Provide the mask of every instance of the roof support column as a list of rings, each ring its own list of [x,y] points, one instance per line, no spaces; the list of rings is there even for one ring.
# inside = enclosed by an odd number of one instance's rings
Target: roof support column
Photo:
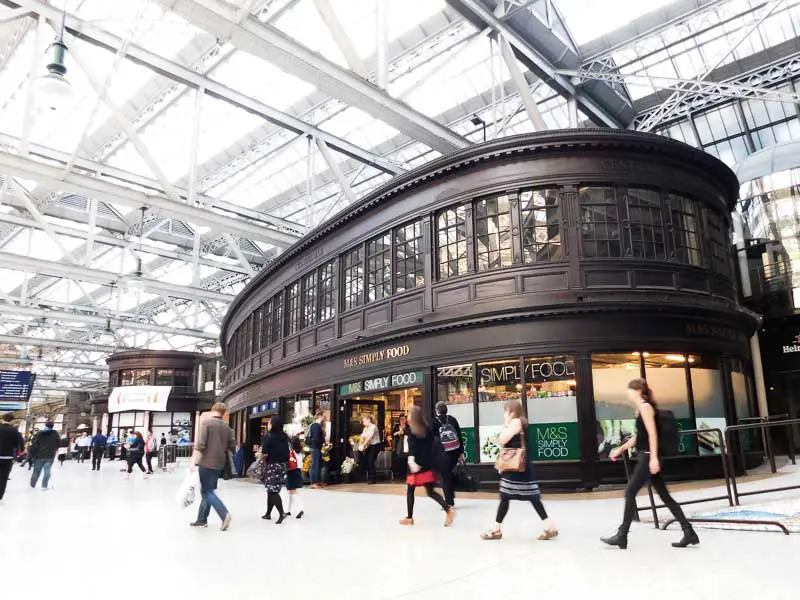
[[[387,51],[388,45],[388,8],[387,4],[388,0],[376,0],[376,58],[377,66],[376,70],[377,76],[376,82],[380,88],[386,90],[388,87],[388,55]]]
[[[524,104],[528,116],[534,127],[535,131],[543,131],[547,128],[537,104],[533,96],[516,59],[510,45],[502,36],[498,36],[502,56],[507,68]]]
[[[202,111],[202,105],[205,89],[201,87],[195,90],[195,97],[193,117],[193,125],[190,152],[190,165],[188,187],[188,203],[193,206],[197,205],[197,175],[200,129],[200,122]],[[192,286],[198,286],[200,282],[200,278],[199,263],[200,257],[201,235],[196,225],[194,225],[194,230],[192,256]]]
[[[350,69],[355,73],[367,79],[367,71],[354,46],[331,4],[330,0],[314,0],[315,5],[319,14],[332,36],[334,41],[344,57]]]
[[[323,140],[317,140],[317,145],[325,161],[333,173],[341,189],[349,204],[355,203],[357,199],[356,195],[335,158],[332,151]]]

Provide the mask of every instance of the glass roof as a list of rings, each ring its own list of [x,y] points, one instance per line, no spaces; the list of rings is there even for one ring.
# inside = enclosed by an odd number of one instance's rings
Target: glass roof
[[[316,141],[277,122],[298,119],[331,135],[330,154],[358,198],[391,179],[390,173],[336,150],[337,140],[409,170],[442,154],[360,103],[325,80],[287,71],[280,60],[271,61],[184,19],[167,0],[35,0],[34,7],[52,20],[45,25],[0,5],[0,143],[3,152],[60,169],[59,176],[1,171],[0,252],[9,257],[0,270],[0,295],[10,318],[1,326],[7,336],[71,341],[84,349],[41,348],[44,358],[66,362],[96,362],[105,356],[93,346],[170,348],[218,352],[216,337],[229,300],[291,240],[344,208],[349,200]],[[675,9],[672,0],[615,0],[613,11],[604,0],[505,0],[508,21],[520,10],[543,22],[550,18],[556,39],[570,46],[597,46],[598,40],[634,38],[602,54],[603,66],[630,78],[624,87],[636,110],[650,110],[668,95],[663,78],[684,80],[703,77],[722,66],[732,71],[765,51],[772,51],[800,35],[800,1],[719,0],[693,15],[640,35],[636,20],[653,12]],[[488,139],[535,130],[509,70],[488,35],[444,0],[386,1],[388,93],[419,115],[432,119],[473,143]],[[341,68],[377,84],[377,0],[191,0],[215,11],[227,30],[233,31],[232,17],[255,19]],[[741,113],[731,104],[688,121],[675,120],[656,131],[702,147],[732,165],[760,148],[800,137],[800,122],[791,104],[745,100]],[[119,46],[66,36],[66,69],[72,93],[54,112],[45,106],[32,83],[44,73],[62,12],[84,22],[90,37],[113,35]],[[567,100],[516,61],[548,129],[570,126]],[[229,100],[216,84],[286,115],[270,120]],[[198,105],[194,84],[186,85],[187,71],[206,78],[209,88]],[[140,207],[153,194],[173,203],[174,209],[149,207],[142,227]],[[86,187],[91,179],[113,186],[94,198]],[[163,63],[129,58],[144,49]],[[207,217],[212,210],[231,219],[223,224]],[[45,313],[52,308],[62,312],[57,325]],[[110,332],[97,318],[116,321]],[[64,264],[63,273],[55,273],[47,264]],[[5,355],[19,355],[20,346],[9,346]],[[40,312],[15,310],[11,302]]]

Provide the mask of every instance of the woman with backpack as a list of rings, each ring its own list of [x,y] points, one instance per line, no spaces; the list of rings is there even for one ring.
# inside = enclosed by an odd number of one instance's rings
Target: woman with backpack
[[[606,544],[626,550],[629,529],[636,513],[636,495],[649,480],[663,502],[683,528],[683,536],[681,540],[672,544],[673,547],[682,548],[699,543],[699,538],[686,518],[680,506],[671,496],[662,477],[659,457],[658,430],[656,419],[657,407],[651,390],[645,379],[638,378],[629,382],[627,392],[629,402],[636,410],[635,433],[627,442],[611,451],[609,457],[613,462],[624,452],[636,446],[637,451],[637,463],[631,475],[625,494],[625,505],[622,525],[613,536],[600,539]]]
[[[528,424],[523,412],[522,403],[518,400],[511,400],[505,403],[504,411],[505,425],[499,436],[501,448],[501,457],[505,456],[503,450],[512,450],[511,455],[516,457],[517,466],[513,470],[499,458],[496,466],[501,475],[499,487],[500,503],[498,507],[495,525],[492,529],[480,536],[485,540],[500,540],[503,536],[501,527],[509,508],[510,500],[520,500],[530,502],[543,522],[545,530],[536,538],[543,541],[553,539],[558,535],[558,531],[548,516],[541,499],[541,492],[527,450],[527,430]]]
[[[127,478],[130,479],[134,465],[137,465],[143,473],[143,478],[147,478],[147,474],[142,461],[145,453],[145,442],[141,433],[137,431],[132,433],[131,437],[132,441],[129,443],[129,447],[127,451]]]
[[[435,440],[433,433],[424,420],[422,410],[419,406],[411,406],[408,415],[409,434],[408,438],[409,446],[409,455],[408,459],[409,473],[407,477],[407,517],[399,521],[401,525],[414,525],[413,515],[415,500],[415,488],[423,485],[428,496],[436,502],[446,513],[444,527],[452,526],[455,516],[455,509],[447,506],[444,499],[434,488],[437,478],[433,471],[435,458],[434,444]]]

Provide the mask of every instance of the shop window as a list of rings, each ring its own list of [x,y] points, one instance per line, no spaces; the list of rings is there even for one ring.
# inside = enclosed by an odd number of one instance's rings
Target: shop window
[[[120,375],[119,371],[112,371],[111,373],[110,371],[109,382],[109,387],[111,388],[118,387],[119,385],[119,375]]]
[[[363,247],[359,247],[345,254],[344,259],[343,277],[344,281],[344,310],[349,310],[363,304],[364,300],[364,262]]]
[[[192,371],[188,370],[175,370],[174,375],[174,386],[179,387],[187,387],[191,386],[192,376]]]
[[[730,244],[727,228],[723,216],[711,210],[706,210],[707,234],[710,242],[711,252],[713,260],[713,267],[716,272],[725,275],[731,275],[731,261],[729,248]]]
[[[288,287],[286,294],[287,316],[287,335],[292,335],[301,329],[301,282],[297,281]]]
[[[319,390],[314,393],[314,402],[313,411],[321,410],[325,413],[326,431],[325,430],[326,440],[331,440],[332,429],[331,414],[332,400],[333,394],[331,389],[322,389],[324,390]]]
[[[504,424],[504,404],[510,400],[522,400],[522,387],[520,373],[520,363],[519,359],[488,362],[478,365],[479,385],[478,391],[479,425],[479,462],[495,462],[500,449],[498,438]]]
[[[559,198],[557,189],[546,189],[542,190],[527,190],[522,192],[520,197],[522,214],[522,246],[524,261],[528,263],[544,262],[564,259],[563,251],[559,210]]]
[[[529,438],[531,460],[580,460],[580,445],[578,429],[575,370],[575,359],[570,356],[557,355],[525,358],[525,379],[527,412],[529,421]]]
[[[271,342],[273,320],[272,319],[272,299],[262,305],[262,319],[261,323],[260,346],[261,349],[268,347]]]
[[[652,190],[629,188],[626,192],[625,199],[631,242],[631,252],[632,256],[645,259],[662,260],[666,258],[665,241],[660,196],[659,192]]]
[[[253,322],[252,313],[245,321],[242,327],[244,332],[244,335],[242,341],[241,356],[241,360],[246,360],[251,356],[252,346]]]
[[[463,364],[437,368],[437,394],[436,401],[444,401],[448,406],[448,413],[457,419],[461,430],[462,440],[465,450],[465,460],[469,463],[477,463],[478,459],[475,446],[475,425],[473,392],[474,380],[473,368],[471,364]]]
[[[284,306],[283,294],[280,292],[271,299],[272,309],[272,320],[270,342],[273,344],[277,342],[281,339],[282,326]]]
[[[313,416],[312,409],[314,396],[313,392],[309,392],[299,394],[293,404],[291,415],[286,414],[286,429],[287,433],[290,437],[304,433],[306,429],[313,421]]]
[[[336,312],[335,263],[335,261],[330,261],[320,267],[318,271],[319,278],[318,322],[324,322],[334,317]]]
[[[742,359],[734,358],[731,361],[731,369],[732,389],[736,413],[737,422],[750,417],[754,416],[751,405],[749,392],[750,388],[750,381],[746,374]]]
[[[593,388],[597,425],[598,458],[607,458],[611,450],[625,442],[635,431],[635,409],[628,403],[626,389],[630,381],[641,376],[641,353],[636,352],[613,354],[595,354],[591,355]]]
[[[121,371],[120,382],[120,386],[144,386],[151,385],[151,370],[147,369],[142,370],[125,370]]]
[[[579,191],[579,198],[581,214],[581,226],[583,257],[595,258],[622,257],[622,250],[620,232],[619,213],[615,198],[614,187],[582,187]]]
[[[392,275],[391,258],[391,233],[386,233],[367,242],[366,258],[367,264],[367,301],[370,302],[382,299],[391,295],[391,279]]]
[[[722,374],[718,357],[690,355],[689,360],[690,374],[696,421],[696,429],[707,429],[718,428],[724,432],[727,423],[725,416],[724,397]],[[718,454],[720,450],[718,436],[710,433],[706,435],[702,434],[697,435],[698,450],[700,455]]]
[[[313,271],[302,278],[302,314],[301,329],[309,327],[316,323],[317,313],[317,272]]]
[[[654,399],[660,409],[671,411],[676,417],[679,429],[688,430],[695,428],[691,416],[686,376],[686,365],[694,361],[693,357],[678,353],[667,353],[663,354],[642,352],[645,368],[645,377],[653,393]],[[696,437],[691,434],[680,438],[679,454],[696,454]]]
[[[259,306],[253,313],[253,327],[252,342],[251,355],[256,354],[262,346],[261,339],[263,328],[264,315],[263,306]]]
[[[486,271],[511,265],[513,261],[511,226],[511,197],[508,193],[495,197],[476,201],[474,205],[477,264],[478,271]]]
[[[668,194],[667,199],[668,211],[672,233],[673,246],[676,260],[691,265],[698,266],[702,265],[696,208],[694,201],[688,198],[674,194]]]
[[[424,249],[423,228],[422,221],[418,220],[395,229],[394,234],[395,254],[394,258],[395,288],[398,293],[410,290],[425,284],[424,277]]]
[[[443,279],[466,274],[468,269],[467,252],[467,241],[466,208],[463,204],[440,212],[437,219],[438,278]]]
[[[173,373],[174,373],[172,369],[156,369],[155,386],[173,386]]]

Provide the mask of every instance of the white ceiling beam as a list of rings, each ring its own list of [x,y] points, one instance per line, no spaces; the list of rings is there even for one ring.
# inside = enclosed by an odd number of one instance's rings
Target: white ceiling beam
[[[52,277],[73,279],[106,286],[123,286],[128,283],[129,278],[114,272],[54,261],[34,258],[6,252],[0,252],[0,264],[7,268],[31,272]],[[146,292],[157,294],[163,293],[173,297],[189,299],[200,299],[217,301],[229,303],[235,296],[200,288],[177,285],[149,278],[138,279]]]
[[[285,248],[299,239],[296,235],[269,229],[257,224],[238,219],[209,209],[181,203],[162,195],[153,193],[149,194],[107,181],[74,172],[64,175],[61,168],[39,162],[35,160],[0,151],[0,171],[19,177],[35,181],[47,188],[88,196],[137,208],[144,206],[165,212],[176,218],[195,225],[205,226],[217,231],[229,233],[275,246]]]
[[[357,197],[350,184],[329,147],[322,140],[317,140],[317,145],[326,163],[333,173],[340,186],[343,193],[347,199],[348,204],[353,204],[357,201]]]
[[[470,146],[471,142],[429,117],[420,113],[360,76],[336,64],[298,42],[274,27],[248,15],[239,25],[234,22],[235,13],[230,6],[222,3],[204,0],[203,4],[213,6],[213,10],[193,0],[154,0],[156,4],[174,12],[191,23],[244,51],[273,64],[296,77],[313,84],[319,89],[441,152],[447,154]]]
[[[313,126],[297,117],[276,109],[185,67],[131,43],[127,48],[126,57],[130,60],[148,68],[163,76],[190,87],[205,89],[207,94],[265,119],[277,125],[301,135],[310,135],[321,138],[339,151],[388,173],[399,174],[406,171],[400,165]],[[123,40],[87,22],[68,14],[65,21],[66,29],[69,33],[86,42],[116,53],[124,44]],[[33,12],[45,16],[54,23],[60,23],[62,18],[61,10],[37,0],[15,0],[15,4],[24,6]]]
[[[113,330],[124,329],[129,330],[162,333],[170,335],[182,335],[201,339],[218,340],[218,335],[195,329],[182,328],[166,326],[126,319],[120,319],[97,315],[89,315],[84,313],[64,310],[54,310],[10,304],[6,302],[0,302],[0,314],[15,315],[39,319],[52,319],[67,322],[95,325],[102,327],[109,327]]]
[[[66,340],[57,340],[27,336],[0,335],[0,344],[23,346],[41,347],[75,350],[84,350],[90,352],[94,352],[110,354],[116,352],[117,348],[113,346],[98,344],[74,342]]]
[[[15,366],[22,368],[29,368],[33,366],[42,366],[52,368],[57,368],[69,370],[81,370],[103,372],[108,372],[108,366],[85,363],[80,363],[64,362],[48,360],[40,360],[5,358],[0,358],[0,365]]]
[[[534,127],[535,131],[545,131],[547,128],[537,104],[534,98],[529,85],[524,76],[510,45],[501,34],[498,39],[502,56],[514,84],[522,100],[529,118]]]
[[[368,72],[363,62],[359,56],[350,38],[338,17],[331,3],[331,0],[313,0],[319,14],[342,54],[351,70],[356,74],[366,79],[368,78]],[[238,23],[243,22],[247,15],[236,22]]]

